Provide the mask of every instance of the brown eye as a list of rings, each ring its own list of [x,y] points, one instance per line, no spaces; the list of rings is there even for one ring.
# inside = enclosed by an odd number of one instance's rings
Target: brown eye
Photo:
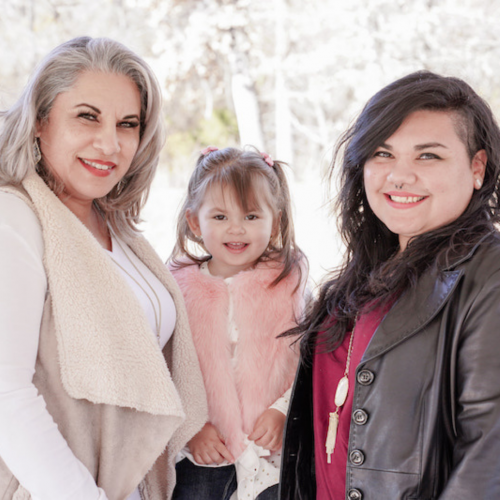
[[[419,157],[419,159],[425,160],[440,159],[441,159],[441,157],[433,153],[427,152],[426,153],[422,153]]]
[[[135,128],[139,127],[139,122],[135,121],[126,121],[119,123],[119,126],[123,128]]]
[[[90,121],[97,121],[98,116],[94,113],[86,112],[81,112],[83,113],[79,113],[78,116],[79,118],[83,118]]]
[[[392,156],[391,153],[390,153],[386,151],[376,151],[373,156],[375,157],[384,158],[389,158]]]

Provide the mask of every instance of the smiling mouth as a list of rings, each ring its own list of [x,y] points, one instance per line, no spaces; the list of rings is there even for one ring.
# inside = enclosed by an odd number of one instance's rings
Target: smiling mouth
[[[116,165],[111,163],[107,164],[104,164],[91,161],[81,158],[79,158],[82,163],[96,169],[105,171],[113,169]]]
[[[225,246],[232,250],[241,250],[248,246],[248,244],[247,243],[235,242],[227,242],[229,243],[224,243]]]
[[[398,203],[406,204],[415,203],[420,201],[426,198],[426,196],[414,197],[405,197],[401,196],[387,195],[391,201]]]

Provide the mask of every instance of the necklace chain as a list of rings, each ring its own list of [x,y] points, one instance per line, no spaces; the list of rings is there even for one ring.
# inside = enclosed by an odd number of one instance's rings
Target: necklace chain
[[[118,245],[127,259],[148,286],[155,298],[157,302],[158,308],[158,312],[155,306],[153,299],[145,289],[134,276],[130,273],[116,260],[112,256],[112,259],[118,267],[124,271],[137,285],[141,289],[148,299],[151,304],[154,314],[156,330],[156,335],[159,347],[161,347],[161,340],[160,336],[161,322],[162,321],[161,314],[161,303],[159,298],[154,288],[145,277],[129,256],[117,238],[114,238],[113,241],[115,241]]]
[[[336,442],[339,419],[339,409],[346,403],[349,386],[349,379],[348,379],[353,343],[355,326],[356,326],[358,316],[356,315],[350,337],[344,374],[338,383],[335,394],[335,402],[336,408],[334,412],[329,412],[329,423],[327,433],[326,443],[325,443],[327,458],[327,463],[331,464],[331,456],[334,451]]]

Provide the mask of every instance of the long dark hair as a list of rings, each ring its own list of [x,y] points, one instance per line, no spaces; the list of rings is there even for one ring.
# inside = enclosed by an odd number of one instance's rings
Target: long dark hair
[[[341,138],[338,144],[330,172],[330,179],[335,166],[340,166],[340,189],[335,205],[338,215],[339,230],[347,249],[343,265],[329,275],[321,287],[318,300],[311,307],[302,323],[292,333],[303,333],[301,345],[303,356],[308,359],[317,340],[318,333],[323,332],[319,343],[327,351],[334,350],[342,341],[346,333],[351,329],[358,312],[375,304],[384,305],[417,283],[422,274],[432,268],[438,272],[449,264],[451,259],[466,254],[486,234],[493,230],[493,225],[500,220],[499,174],[500,170],[500,130],[487,103],[466,83],[459,79],[422,71],[408,75],[385,87],[371,98],[356,121]],[[374,214],[367,201],[363,177],[364,163],[399,127],[407,116],[418,110],[449,111],[458,115],[457,133],[466,147],[471,160],[478,151],[484,149],[488,155],[483,186],[474,191],[468,207],[456,220],[444,226],[412,238],[403,252],[399,253],[398,236],[390,231]]]

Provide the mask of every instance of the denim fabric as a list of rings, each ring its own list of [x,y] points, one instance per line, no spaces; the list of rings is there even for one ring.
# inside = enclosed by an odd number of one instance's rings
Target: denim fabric
[[[278,500],[279,485],[276,484],[264,490],[261,494],[259,494],[256,500]]]
[[[214,468],[208,467],[197,466],[186,458],[176,464],[176,471],[177,479],[175,488],[173,494],[172,500],[229,500],[231,496],[237,489],[236,471],[234,465],[223,466]],[[261,493],[256,500],[278,500],[278,485],[274,485]]]
[[[186,458],[176,464],[176,472],[177,478],[172,500],[229,500],[233,492],[237,490],[236,474],[235,465],[230,465],[212,468],[208,467],[197,466]]]

